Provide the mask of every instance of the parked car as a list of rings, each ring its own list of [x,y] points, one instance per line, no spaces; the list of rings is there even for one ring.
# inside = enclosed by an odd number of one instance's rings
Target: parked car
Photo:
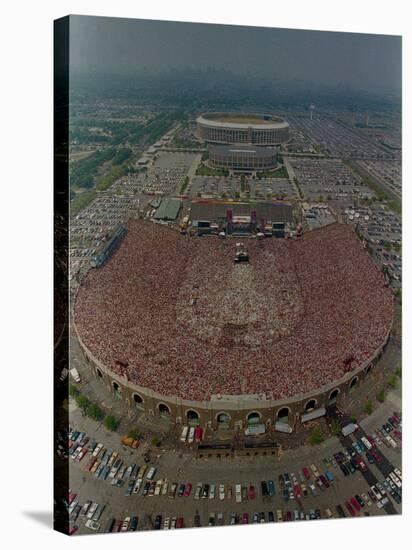
[[[156,515],[154,525],[154,529],[156,530],[160,530],[161,528],[162,516],[160,515]]]
[[[351,504],[347,501],[345,501],[345,505],[349,512],[352,517],[353,517],[357,514],[356,513],[354,509]]]
[[[93,530],[99,530],[100,526],[100,523],[92,520],[90,519],[89,519],[85,522],[85,526],[90,529]]]
[[[123,522],[122,526],[121,527],[121,531],[123,532],[128,531],[130,523],[131,518],[130,517],[126,517]]]
[[[171,498],[175,498],[177,487],[178,486],[177,483],[174,482],[170,487],[168,497]]]
[[[351,505],[358,511],[362,510],[361,509],[361,506],[355,497],[351,497],[350,500]]]
[[[268,480],[268,487],[269,495],[271,496],[275,496],[276,493],[274,481],[272,480]]]

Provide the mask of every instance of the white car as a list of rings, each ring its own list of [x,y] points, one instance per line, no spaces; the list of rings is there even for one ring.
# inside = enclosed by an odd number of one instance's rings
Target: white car
[[[175,529],[176,527],[176,521],[177,521],[176,517],[173,517],[171,521],[171,524],[170,529]]]
[[[166,517],[164,521],[163,529],[168,530],[170,527],[170,517]]]
[[[188,440],[187,440],[189,444],[193,443],[194,439],[195,428],[194,427],[190,427],[188,435]]]
[[[133,494],[138,494],[140,490],[142,483],[143,480],[140,478],[141,479],[137,479],[134,485],[133,490]]]
[[[220,484],[219,487],[219,498],[220,500],[224,500],[225,498],[225,488],[224,484]]]
[[[154,494],[156,496],[160,495],[161,490],[162,488],[163,480],[158,480],[156,483]]]
[[[202,490],[202,483],[198,482],[200,483],[197,483],[195,492],[194,497],[197,501],[200,498]]]
[[[386,438],[392,448],[397,448],[398,445],[397,444],[393,438],[389,435],[388,434]]]
[[[394,471],[397,476],[401,481],[402,479],[402,474],[400,469],[396,468],[395,467]]]
[[[182,432],[180,437],[180,441],[183,443],[187,442],[186,441],[189,429],[188,426],[184,426],[182,430]]]
[[[156,472],[156,468],[153,466],[151,466],[147,474],[146,479],[150,481],[153,480],[154,477]]]
[[[161,495],[162,493],[162,497],[163,496],[167,495],[168,487],[168,481],[164,481],[162,488]]]
[[[128,530],[130,523],[130,517],[126,517],[123,522],[122,526],[121,527],[121,531],[124,532]]]
[[[76,368],[74,367],[70,369],[70,373],[73,378],[75,381],[75,382],[79,383],[81,380],[80,376]]]
[[[89,519],[85,522],[85,526],[90,529],[93,530],[97,531],[100,527],[100,523],[92,520],[90,519]]]
[[[99,443],[94,450],[92,454],[93,457],[97,457],[102,449],[103,448],[103,444],[101,443]]]
[[[86,518],[91,519],[93,519],[92,518],[98,507],[98,503],[93,502],[89,508],[86,515]]]
[[[237,503],[241,503],[242,501],[242,489],[240,484],[236,484],[235,487],[235,499]]]
[[[215,498],[216,486],[215,484],[210,484],[209,497],[209,499],[213,499]]]
[[[395,484],[397,488],[401,488],[402,486],[402,484],[398,477],[396,476],[394,472],[391,472],[389,475],[389,477],[394,484]]]

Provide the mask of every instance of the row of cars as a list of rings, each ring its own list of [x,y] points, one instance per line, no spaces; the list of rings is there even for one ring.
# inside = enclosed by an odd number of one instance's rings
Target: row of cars
[[[101,527],[100,520],[106,506],[89,500],[82,505],[81,506],[79,497],[74,491],[70,491],[66,500],[65,498],[65,503],[69,516],[70,523],[69,534],[72,535],[78,530],[78,523],[81,519],[85,521],[84,525],[88,528],[94,531],[98,531]]]
[[[331,463],[335,468],[337,464],[345,477],[351,474],[353,474],[358,470],[365,472],[369,469],[367,464],[380,464],[384,458],[379,448],[385,445],[389,448],[395,449],[399,447],[402,438],[401,429],[401,416],[397,413],[393,413],[393,416],[389,418],[387,423],[370,434],[362,437],[354,441],[351,445],[346,447],[343,452],[338,452],[334,454],[332,459],[323,459],[327,463]]]
[[[199,426],[195,427],[184,426],[179,439],[181,443],[186,443],[191,444],[195,442],[200,442],[203,437],[203,428]]]
[[[85,432],[80,432],[73,429],[69,434],[68,447],[69,449],[68,454],[73,461],[81,462],[88,452],[91,458],[85,467],[85,470],[91,473],[97,478],[110,481],[111,485],[121,487],[127,482],[126,494],[129,496],[132,492],[137,493],[144,478],[148,483],[154,480],[156,472],[156,467],[147,463],[150,459],[146,454],[144,460],[147,462],[139,467],[137,464],[126,465],[120,457],[118,452],[105,448],[103,444],[95,441],[90,441]],[[136,485],[137,480],[141,483],[137,489]]]
[[[242,514],[232,513],[226,518],[224,512],[210,512],[208,516],[207,526],[235,525],[254,523],[265,523],[289,521],[310,520],[335,517],[330,509],[326,509],[322,515],[321,509],[311,509],[306,512],[297,510],[289,511],[283,511],[277,508],[276,512],[272,511],[266,512],[255,512],[251,514],[245,512]],[[149,522],[149,527],[156,530],[164,529],[165,530],[183,528],[187,526],[183,517],[169,516],[164,516],[158,514]],[[139,524],[137,516],[132,517],[127,517],[123,520],[109,519],[105,532],[119,532],[131,530],[133,531],[137,530]],[[197,511],[193,519],[192,527],[202,527],[200,515]]]
[[[397,503],[401,502],[402,475],[400,470],[396,468],[382,482],[377,482],[376,485],[371,486],[367,493],[357,494],[345,501],[345,506],[351,516],[354,517],[360,513],[364,508],[371,507],[374,503],[378,508],[382,508],[389,502],[388,495],[390,495]]]

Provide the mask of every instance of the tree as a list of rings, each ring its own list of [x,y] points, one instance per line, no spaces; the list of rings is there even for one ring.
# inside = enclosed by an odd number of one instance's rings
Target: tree
[[[331,425],[331,432],[333,435],[337,435],[340,433],[341,429],[339,422],[337,420],[333,419]]]
[[[389,379],[388,381],[388,385],[392,388],[396,388],[397,384],[397,380],[396,375],[392,375]]]
[[[377,400],[381,403],[383,403],[385,399],[385,391],[383,388],[377,395]]]
[[[104,415],[103,411],[100,409],[98,405],[94,403],[90,403],[87,408],[86,412],[87,416],[88,416],[93,419],[98,421],[102,419]]]
[[[139,431],[136,429],[132,429],[128,432],[127,437],[137,440],[136,439],[140,438],[139,437]]]
[[[74,385],[70,384],[69,387],[69,395],[72,397],[77,397],[79,395],[79,391]]]
[[[364,409],[366,414],[370,415],[372,413],[373,409],[373,404],[371,399],[368,399],[368,400],[365,405],[365,407]]]
[[[89,399],[85,396],[81,394],[76,398],[76,402],[79,407],[80,408],[84,411],[86,410],[89,405]]]
[[[321,443],[324,441],[325,437],[322,430],[319,426],[315,426],[311,431],[309,440],[312,445],[316,445]]]
[[[103,423],[106,428],[107,429],[111,431],[116,431],[119,423],[113,416],[109,415],[107,416],[106,416]]]

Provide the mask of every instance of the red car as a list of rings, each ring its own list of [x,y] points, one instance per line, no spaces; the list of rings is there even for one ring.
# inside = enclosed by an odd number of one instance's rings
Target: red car
[[[199,426],[195,428],[195,430],[194,437],[196,442],[200,442],[202,440],[203,432],[203,428]]]
[[[71,491],[70,490],[68,497],[68,499],[67,500],[69,505],[71,504],[77,495],[77,494]]]
[[[83,447],[83,448],[80,452],[76,459],[77,461],[81,461],[85,455],[86,455],[88,451],[87,447]]]
[[[347,501],[346,500],[345,505],[349,512],[352,517],[354,517],[356,514],[355,510],[353,508],[349,502]]]
[[[330,485],[328,481],[324,475],[322,474],[321,473],[320,478],[321,480],[323,485],[324,485],[327,489]]]
[[[78,526],[74,525],[69,528],[69,535],[73,535],[78,529]]]
[[[382,457],[380,453],[375,449],[372,448],[370,451],[370,452],[378,464],[382,462]]]
[[[299,484],[295,484],[293,488],[294,492],[296,498],[299,499],[302,497],[302,492],[301,488]]]
[[[123,520],[119,519],[121,520],[116,520],[116,521],[113,528],[112,532],[120,532],[121,528],[123,524]]]
[[[184,526],[184,522],[183,517],[178,517],[180,518],[177,518],[176,524],[176,528],[183,528]]]
[[[350,502],[354,508],[358,511],[362,510],[361,509],[361,507],[357,500],[353,497],[351,497]]]
[[[292,521],[292,513],[289,511],[287,511],[285,517],[285,521]]]
[[[310,479],[310,473],[307,467],[304,467],[302,471],[303,471],[304,477],[305,477],[307,481],[308,480]]]
[[[256,497],[256,491],[253,485],[251,485],[250,484],[248,493],[249,499],[255,499]]]
[[[248,524],[249,522],[249,515],[246,511],[244,514],[243,512],[242,520],[242,524]]]
[[[359,469],[363,472],[367,471],[368,469],[366,465],[362,459],[360,455],[356,455],[354,458],[357,465]]]
[[[366,436],[368,440],[374,449],[375,447],[376,449],[376,443],[371,435],[368,435]]]
[[[91,471],[92,468],[97,459],[97,457],[93,457],[89,463],[86,470]]]
[[[190,494],[192,489],[192,485],[191,483],[187,483],[184,491],[183,496],[188,497]]]

